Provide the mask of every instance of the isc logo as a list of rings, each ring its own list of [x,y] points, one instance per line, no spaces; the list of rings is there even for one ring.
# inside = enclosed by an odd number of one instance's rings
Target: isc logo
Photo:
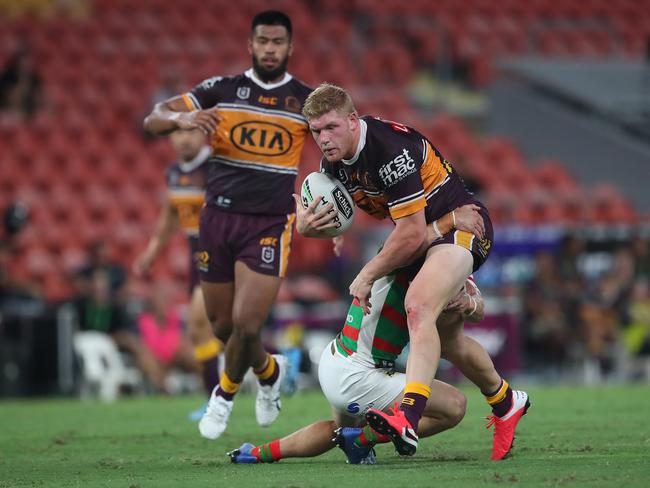
[[[248,121],[237,124],[233,127],[230,133],[230,139],[234,146],[243,151],[251,154],[265,156],[279,156],[288,152],[292,145],[292,135],[287,129],[278,124],[262,121]]]

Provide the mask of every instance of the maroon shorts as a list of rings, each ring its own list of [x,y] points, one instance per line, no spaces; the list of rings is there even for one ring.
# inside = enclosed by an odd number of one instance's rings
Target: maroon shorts
[[[252,271],[267,275],[283,277],[286,271],[293,232],[295,214],[278,216],[246,214],[226,212],[211,206],[206,206],[201,210],[200,222],[198,267],[202,281],[214,283],[234,282],[234,268],[236,260],[245,263]]]
[[[431,247],[441,244],[455,244],[463,247],[467,249],[472,253],[473,259],[473,272],[477,271],[484,262],[486,261],[492,247],[494,237],[492,224],[487,209],[479,203],[475,202],[481,207],[479,211],[483,219],[485,229],[484,238],[480,240],[470,233],[465,231],[454,230],[444,235],[433,243]]]
[[[192,236],[188,238],[190,252],[189,275],[189,292],[190,298],[194,292],[194,288],[200,284],[200,281],[198,265],[199,254],[198,247],[198,236]]]

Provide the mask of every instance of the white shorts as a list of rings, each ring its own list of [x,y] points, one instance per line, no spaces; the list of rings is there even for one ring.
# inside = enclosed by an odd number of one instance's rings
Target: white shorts
[[[332,341],[324,350],[320,359],[318,375],[322,390],[330,404],[339,412],[351,417],[363,417],[369,408],[374,408],[380,410],[386,409],[404,389],[406,381],[405,374],[386,369],[370,367],[362,364],[340,354]]]

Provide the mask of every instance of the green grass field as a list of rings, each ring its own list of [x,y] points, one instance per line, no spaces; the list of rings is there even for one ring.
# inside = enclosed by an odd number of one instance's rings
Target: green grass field
[[[124,399],[115,404],[85,403],[73,400],[0,401],[0,487],[122,487],[126,488],[163,487],[360,487],[364,488],[434,486],[447,488],[479,486],[650,487],[650,387],[635,386],[594,389],[554,388],[530,388],[532,408],[522,421],[512,458],[499,463],[490,462],[491,432],[483,428],[487,407],[474,389],[464,388],[469,400],[467,416],[456,429],[422,441],[415,458],[398,458],[389,444],[377,448],[378,464],[374,466],[347,466],[338,448],[318,458],[286,460],[270,465],[232,465],[224,453],[246,441],[257,443],[279,437],[310,422],[328,417],[328,405],[319,393],[300,394],[286,400],[279,420],[270,428],[263,430],[255,425],[254,398],[249,395],[239,395],[228,431],[219,440],[211,442],[200,438],[195,424],[185,420],[186,413],[201,400],[197,397]]]

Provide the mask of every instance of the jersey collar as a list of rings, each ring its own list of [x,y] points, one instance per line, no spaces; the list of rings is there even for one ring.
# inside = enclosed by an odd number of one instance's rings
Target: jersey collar
[[[292,75],[287,72],[285,72],[284,76],[280,82],[269,84],[270,83],[265,83],[259,79],[252,68],[251,68],[244,72],[244,75],[252,81],[264,89],[268,90],[276,88],[288,82],[292,79]]]
[[[354,155],[351,159],[346,160],[345,158],[341,160],[344,164],[349,165],[353,165],[357,161],[361,151],[362,151],[365,146],[366,141],[367,129],[367,123],[363,119],[359,119],[360,125],[360,135],[356,151]]]
[[[182,172],[186,173],[190,172],[198,167],[206,161],[211,154],[212,150],[208,145],[202,147],[195,157],[189,161],[179,161],[179,167]]]

